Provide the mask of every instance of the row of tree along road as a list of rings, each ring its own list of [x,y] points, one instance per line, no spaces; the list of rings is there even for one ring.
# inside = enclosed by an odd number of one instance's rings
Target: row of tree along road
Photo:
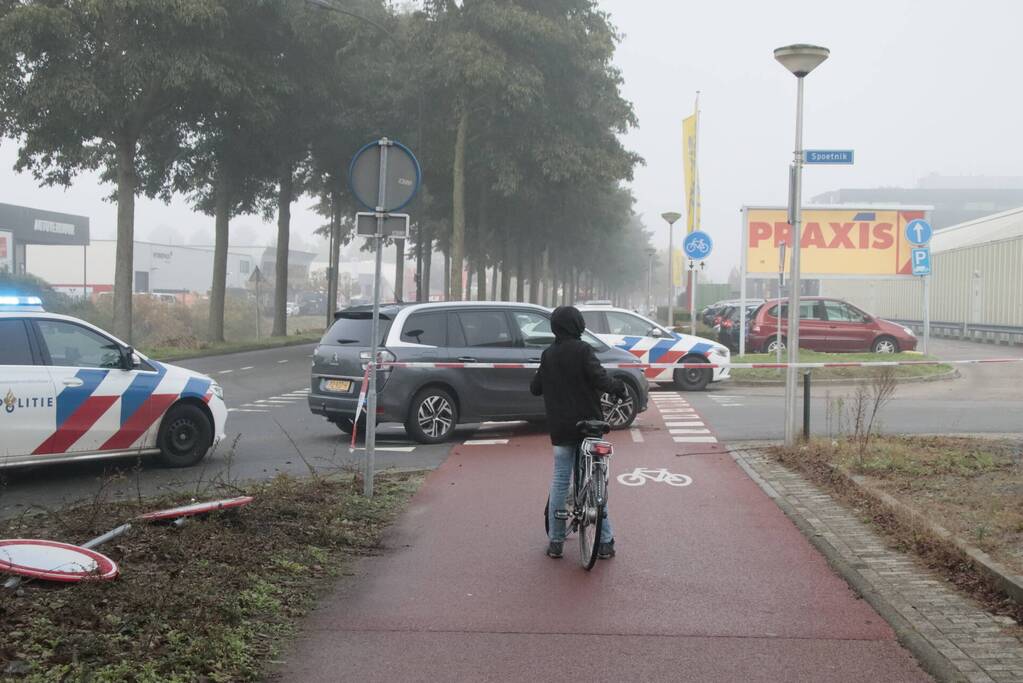
[[[377,0],[275,0],[0,0],[0,132],[20,145],[16,170],[32,172],[43,184],[69,185],[82,170],[100,170],[118,206],[114,332],[127,340],[132,336],[132,255],[135,197],[187,197],[196,209],[214,218],[215,246],[208,335],[213,342],[222,340],[229,226],[233,216],[258,212],[278,222],[274,335],[286,333],[287,262],[291,205],[305,193],[313,196],[336,245],[352,240],[355,205],[347,186],[347,161],[363,143],[386,134],[409,143],[422,161],[425,185],[414,206],[413,255],[399,242],[399,263],[415,256],[420,298],[426,298],[432,252],[440,248],[449,267],[445,295],[455,300],[466,296],[465,273],[481,295],[488,291],[501,297],[550,303],[571,291],[597,295],[628,291],[646,267],[646,235],[632,209],[632,196],[622,186],[640,159],[622,146],[618,136],[635,123],[632,107],[620,94],[621,76],[611,62],[619,37],[609,18],[587,0],[430,0],[405,9]]]

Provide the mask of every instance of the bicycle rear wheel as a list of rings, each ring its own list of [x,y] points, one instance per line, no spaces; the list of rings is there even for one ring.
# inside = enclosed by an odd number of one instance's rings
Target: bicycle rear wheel
[[[598,505],[596,492],[592,484],[588,488],[583,500],[583,509],[579,527],[580,562],[584,569],[591,570],[597,560],[598,550],[605,511],[603,505]]]

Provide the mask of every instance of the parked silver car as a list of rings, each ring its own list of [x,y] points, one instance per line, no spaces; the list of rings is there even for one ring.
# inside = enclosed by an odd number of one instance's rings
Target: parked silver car
[[[383,358],[395,361],[441,363],[537,363],[543,350],[553,342],[548,309],[536,305],[501,302],[445,302],[381,306],[380,339]],[[529,385],[534,369],[436,367],[432,368],[397,368],[381,371],[378,380],[377,422],[403,422],[410,437],[423,444],[446,441],[458,424],[495,420],[544,420],[543,398],[531,396]],[[313,354],[309,409],[338,426],[342,431],[351,433],[365,366],[370,357],[371,307],[361,305],[340,311]],[[648,384],[641,370],[609,369],[610,373],[623,379],[631,397],[620,404],[605,395],[605,418],[616,428],[627,428],[648,404]],[[636,362],[628,352],[610,347],[588,333],[583,336],[603,363]]]

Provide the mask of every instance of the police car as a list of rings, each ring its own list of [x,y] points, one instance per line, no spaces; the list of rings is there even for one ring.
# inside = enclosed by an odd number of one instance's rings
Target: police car
[[[207,376],[147,358],[91,324],[72,317],[44,312],[39,298],[0,296],[0,467],[130,455],[155,455],[164,466],[181,467],[197,464],[223,436],[227,414],[221,387]]]
[[[637,313],[624,309],[601,305],[583,305],[578,307],[583,314],[588,329],[608,344],[628,351],[641,362],[656,363],[696,363],[727,364],[730,359],[730,352],[725,346],[703,338],[674,332]],[[702,390],[710,383],[729,379],[730,367],[719,367],[711,369],[648,369],[644,371],[648,380],[652,382],[672,382],[680,389],[690,391]]]

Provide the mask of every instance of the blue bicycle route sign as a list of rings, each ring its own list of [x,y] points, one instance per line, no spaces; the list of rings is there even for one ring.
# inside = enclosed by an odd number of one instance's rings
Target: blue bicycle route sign
[[[906,226],[905,231],[906,238],[911,244],[920,245],[927,244],[931,239],[933,232],[932,227],[927,221],[920,219],[910,221]]]
[[[686,236],[683,243],[683,251],[688,258],[694,260],[702,260],[707,258],[710,254],[712,250],[713,242],[710,236],[706,233],[702,231],[694,231]]]

